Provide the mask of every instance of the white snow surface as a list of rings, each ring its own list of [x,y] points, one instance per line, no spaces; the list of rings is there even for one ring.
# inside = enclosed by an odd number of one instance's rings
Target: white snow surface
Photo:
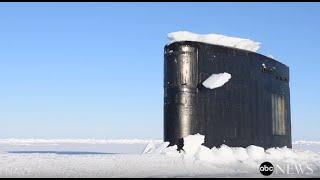
[[[256,52],[260,48],[260,44],[259,42],[255,42],[249,39],[234,37],[218,34],[197,34],[192,32],[186,31],[179,31],[175,32],[169,33],[168,34],[167,36],[171,43],[179,41],[193,41],[206,43],[211,44],[224,46],[251,51]]]
[[[145,139],[18,139],[12,138],[10,139],[0,139],[0,145],[3,144],[27,145],[42,144],[46,144],[50,145],[65,143],[85,144],[143,144],[156,141],[158,142],[162,142],[161,140]]]
[[[232,76],[230,76],[232,75],[226,72],[223,73],[215,74],[213,74],[206,79],[202,84],[207,88],[212,89],[217,88],[222,86],[230,80]]]
[[[87,152],[98,153],[102,152],[113,153],[141,153],[147,144],[153,141],[155,144],[163,142],[162,140],[142,139],[16,139],[12,138],[10,139],[0,139],[0,152],[13,151],[44,151],[67,152]]]
[[[229,147],[225,145],[218,147],[209,148],[202,145],[205,139],[204,135],[196,134],[184,137],[184,146],[182,151],[177,151],[177,146],[168,146],[170,143],[159,140],[89,140],[40,140],[32,139],[26,140],[12,139],[0,140],[0,177],[265,177],[259,173],[258,169],[261,163],[267,161],[271,162],[275,166],[284,167],[291,167],[290,174],[280,172],[275,172],[269,177],[320,177],[320,143],[315,141],[311,142],[307,141],[294,141],[292,149],[286,147],[265,149],[252,145],[245,148],[239,147]],[[304,173],[298,173],[294,167],[298,164],[304,171]],[[312,173],[308,172],[307,167],[312,169]],[[313,150],[309,150],[311,145]],[[117,154],[107,154],[111,152]]]

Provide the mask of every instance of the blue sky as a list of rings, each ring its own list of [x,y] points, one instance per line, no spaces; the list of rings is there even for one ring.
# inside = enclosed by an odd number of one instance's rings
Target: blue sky
[[[216,33],[247,38],[261,42],[262,46],[259,52],[266,55],[270,54],[290,67],[291,109],[293,139],[320,140],[320,120],[319,116],[320,98],[319,68],[320,36],[320,3],[315,3],[0,3],[0,138],[154,138],[161,139],[163,135],[163,47],[167,41],[166,36],[169,32],[184,30],[200,33]]]

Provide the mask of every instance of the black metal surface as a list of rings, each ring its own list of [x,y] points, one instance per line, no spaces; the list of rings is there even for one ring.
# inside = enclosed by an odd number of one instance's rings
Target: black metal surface
[[[285,65],[270,58],[254,52],[197,42],[185,41],[173,43],[165,46],[164,51],[164,140],[181,147],[182,143],[182,138],[188,135],[199,133],[205,135],[205,145],[209,147],[218,146],[222,145],[246,147],[250,145],[254,145],[261,146],[265,148],[283,146],[292,147],[291,138],[290,103],[289,80],[289,68]],[[231,74],[232,78],[225,84],[221,87],[214,89],[210,89],[203,87],[202,82],[208,78],[212,73],[222,73],[227,72]],[[273,127],[276,127],[272,119],[278,116],[284,120],[284,127],[277,125],[277,128],[283,131],[282,135],[274,134]],[[273,95],[281,96],[284,101],[284,106],[275,107],[272,98]],[[285,107],[282,112],[277,114],[278,107]]]

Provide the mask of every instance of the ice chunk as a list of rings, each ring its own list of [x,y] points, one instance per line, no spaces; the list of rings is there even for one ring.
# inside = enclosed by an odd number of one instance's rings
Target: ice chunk
[[[219,148],[214,147],[211,149],[213,154],[216,156],[216,163],[223,164],[231,163],[232,162],[236,161],[235,155],[234,154],[231,148],[226,145],[221,145],[221,147]]]
[[[264,148],[257,146],[251,145],[247,147],[247,152],[250,157],[255,160],[259,160],[265,158],[265,153]]]
[[[205,146],[200,146],[200,147],[197,154],[196,153],[195,158],[201,161],[211,162],[215,162],[217,160],[216,156],[212,153],[211,149]]]
[[[232,148],[234,155],[235,153],[235,158],[240,161],[243,161],[249,158],[249,156],[246,149],[241,147],[235,147],[233,148]]]
[[[292,158],[296,158],[296,159],[300,157],[294,152],[295,151],[286,147],[282,147],[282,148],[277,147],[275,148],[270,148],[266,150],[266,156],[271,159],[277,159],[277,160],[281,159]]]
[[[170,143],[168,142],[164,142],[157,146],[156,145],[154,142],[149,142],[151,143],[147,144],[146,148],[144,149],[143,154],[160,154],[167,148]]]
[[[156,148],[156,147],[155,143],[151,142],[149,143],[148,143],[143,152],[143,154],[149,153],[153,153]]]
[[[206,88],[212,89],[217,88],[222,86],[227,82],[230,80],[231,76],[231,74],[224,72],[225,73],[213,74],[202,83]]]
[[[177,157],[182,156],[182,153],[178,153],[180,152],[176,150],[178,149],[177,145],[173,145],[175,146],[170,146],[162,150],[161,154],[164,154],[171,157]]]
[[[155,149],[155,153],[162,153],[162,151],[166,149],[170,143],[169,142],[165,142],[163,143],[158,147]]]
[[[236,48],[255,52],[260,48],[260,44],[259,42],[255,42],[249,39],[245,39],[236,37],[232,37],[219,34],[198,34],[187,31],[179,31],[177,32],[168,33],[168,35],[167,36],[171,43],[178,41],[191,41],[202,42],[210,44],[218,45]]]
[[[183,138],[184,145],[183,148],[185,155],[190,156],[194,156],[197,152],[201,146],[204,142],[204,136],[198,133],[194,135],[190,135],[188,136]]]

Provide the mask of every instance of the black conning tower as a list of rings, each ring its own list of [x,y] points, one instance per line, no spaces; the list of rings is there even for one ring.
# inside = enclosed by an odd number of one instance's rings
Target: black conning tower
[[[291,147],[290,95],[289,86],[289,67],[275,60],[257,53],[238,49],[198,42],[184,41],[179,42],[175,42],[165,46],[164,51],[164,140],[169,141],[171,145],[178,144],[180,148],[182,144],[182,138],[188,135],[199,133],[205,135],[205,145],[209,147],[224,145],[235,146],[246,147],[250,145],[255,145],[264,147],[264,148],[284,146]],[[227,72],[231,74],[232,78],[225,84],[221,87],[214,89],[205,88],[202,84],[211,74]]]

